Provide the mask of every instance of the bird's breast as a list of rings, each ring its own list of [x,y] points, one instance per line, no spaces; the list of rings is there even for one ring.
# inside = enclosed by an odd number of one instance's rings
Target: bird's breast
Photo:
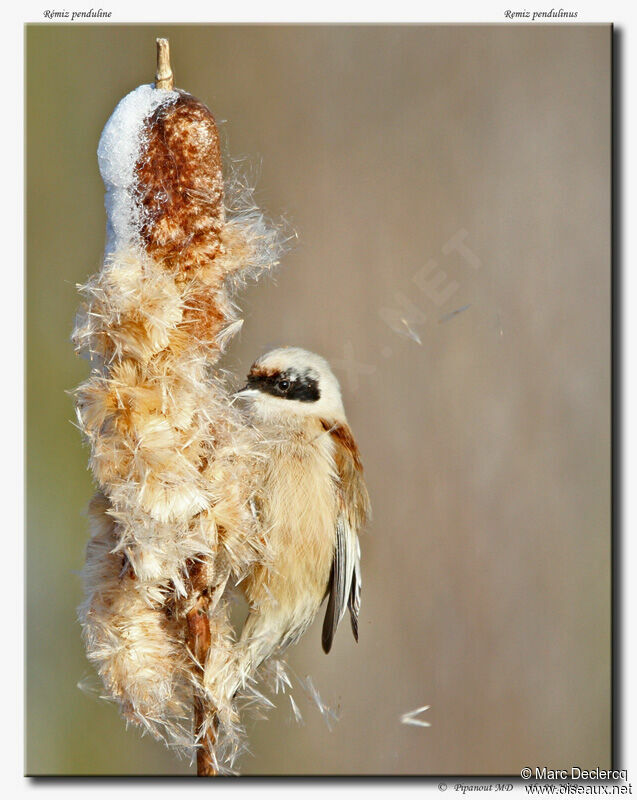
[[[267,603],[270,595],[280,609],[308,604],[318,608],[327,588],[335,545],[337,504],[335,469],[331,437],[321,428],[302,431],[273,440],[259,500],[260,516],[272,557],[272,563],[257,570],[247,585],[248,600],[257,604]]]

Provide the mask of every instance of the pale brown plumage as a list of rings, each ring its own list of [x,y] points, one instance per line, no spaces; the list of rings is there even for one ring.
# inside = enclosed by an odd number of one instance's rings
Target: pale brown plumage
[[[324,651],[329,652],[336,629],[348,606],[354,634],[358,638],[357,622],[360,603],[360,552],[357,535],[369,517],[370,507],[359,451],[345,417],[337,381],[324,359],[297,348],[281,348],[262,357],[252,367],[246,388],[238,394],[248,400],[248,415],[262,436],[267,453],[256,508],[271,556],[270,563],[257,565],[242,584],[251,609],[241,636],[243,671],[249,675],[266,657],[283,651],[303,634],[315,617],[324,598],[329,594],[322,638]]]

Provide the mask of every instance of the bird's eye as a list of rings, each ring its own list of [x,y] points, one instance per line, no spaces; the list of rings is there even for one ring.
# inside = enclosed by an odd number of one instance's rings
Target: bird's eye
[[[285,379],[283,379],[278,382],[278,386],[281,391],[287,391],[290,385],[289,381]]]

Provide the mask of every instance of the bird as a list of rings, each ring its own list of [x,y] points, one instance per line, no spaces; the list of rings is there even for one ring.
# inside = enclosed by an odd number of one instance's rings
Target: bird
[[[245,402],[244,412],[263,440],[265,451],[263,472],[253,506],[272,554],[269,562],[257,565],[244,579],[241,585],[250,609],[240,636],[241,672],[250,676],[269,656],[281,654],[304,634],[328,597],[322,631],[322,647],[326,654],[330,651],[338,625],[348,609],[354,638],[358,641],[358,623],[361,595],[361,554],[358,534],[370,518],[371,508],[359,451],[346,417],[338,382],[325,358],[297,347],[281,347],[264,354],[252,364],[245,386],[235,394]]]

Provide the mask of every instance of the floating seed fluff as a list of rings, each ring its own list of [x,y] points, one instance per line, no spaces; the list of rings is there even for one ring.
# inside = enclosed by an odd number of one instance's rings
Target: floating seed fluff
[[[241,729],[233,687],[250,676],[238,675],[225,593],[257,563],[268,562],[268,545],[251,501],[262,455],[258,434],[241,419],[214,367],[226,342],[241,326],[232,297],[244,281],[276,266],[282,241],[245,196],[229,201],[224,186],[215,120],[204,105],[186,92],[143,85],[122,99],[104,128],[98,148],[99,167],[106,188],[107,235],[102,269],[81,288],[84,300],[73,334],[76,349],[90,360],[91,375],[76,391],[77,418],[90,447],[90,464],[98,489],[90,505],[91,533],[84,572],[85,600],[79,612],[88,656],[97,669],[108,695],[118,703],[124,717],[199,759],[206,748],[209,774],[230,769],[241,744]]]

